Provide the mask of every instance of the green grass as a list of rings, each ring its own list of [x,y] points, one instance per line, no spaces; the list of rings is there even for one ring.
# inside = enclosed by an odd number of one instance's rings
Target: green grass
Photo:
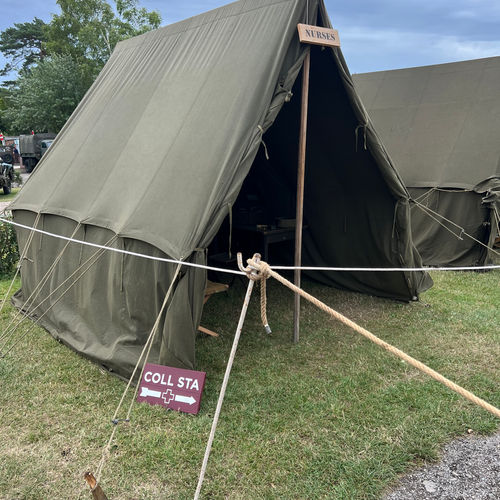
[[[498,420],[302,301],[301,343],[291,344],[293,295],[276,282],[268,285],[268,318],[274,333],[268,337],[260,324],[257,291],[251,302],[222,411],[201,497],[215,499],[377,499],[405,472],[422,463],[438,459],[442,444],[471,430],[479,434],[495,432]],[[0,363],[0,498],[33,499],[91,498],[82,477],[85,470],[95,470],[111,430],[110,420],[125,384],[55,341],[43,329],[37,329]],[[496,406],[500,406],[499,377],[500,340],[499,336],[500,272],[482,273],[434,273],[435,286],[423,295],[421,302],[406,304],[326,288],[306,281],[307,290],[385,340],[422,361]],[[246,285],[237,279],[227,294],[216,294],[206,305],[202,324],[221,333],[219,338],[200,336],[197,341],[197,368],[208,373],[200,415],[190,416],[142,404],[135,405],[130,426],[120,425],[101,483],[110,499],[192,499]],[[14,312],[10,307],[0,317],[3,326]],[[0,299],[10,283],[0,280]]]
[[[11,193],[7,195],[3,194],[3,190],[0,190],[0,202],[10,202],[16,197],[18,193],[21,188],[12,188]]]

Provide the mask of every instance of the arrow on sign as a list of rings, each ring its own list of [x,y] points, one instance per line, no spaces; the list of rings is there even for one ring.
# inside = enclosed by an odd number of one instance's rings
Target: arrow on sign
[[[158,391],[152,390],[147,387],[141,387],[141,391],[140,396],[143,397],[151,397],[160,398],[162,394],[161,391]]]
[[[194,397],[190,396],[188,397],[179,395],[175,395],[175,401],[186,403],[190,405],[194,404],[196,401],[196,399]]]
[[[191,396],[173,395],[172,391],[169,389],[163,393],[160,391],[153,390],[147,387],[141,387],[141,391],[140,396],[145,397],[163,398],[167,405],[173,399],[178,402],[185,403],[191,405],[196,404],[196,399]]]

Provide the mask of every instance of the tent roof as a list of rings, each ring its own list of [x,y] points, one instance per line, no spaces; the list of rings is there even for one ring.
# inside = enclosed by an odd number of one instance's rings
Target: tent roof
[[[399,172],[408,187],[434,187],[472,189],[475,185],[493,176],[500,176],[500,56],[476,60],[354,75],[356,87]]]
[[[318,10],[318,3],[301,0],[243,0],[119,43],[99,76],[69,120],[14,204],[12,209],[25,209],[65,216],[77,221],[110,229],[119,235],[146,241],[175,258],[185,258],[196,248],[206,243],[206,228],[214,225],[234,199],[246,174],[239,168],[248,153],[253,151],[260,141],[268,110],[277,86],[282,85],[290,66],[297,58],[286,57],[298,22],[305,17],[306,5],[310,5],[311,15]]]

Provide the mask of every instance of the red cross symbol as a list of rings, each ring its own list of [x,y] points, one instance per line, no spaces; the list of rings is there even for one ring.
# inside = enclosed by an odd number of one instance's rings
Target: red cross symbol
[[[167,389],[162,395],[163,400],[164,400],[167,405],[174,399],[174,395],[170,389]]]

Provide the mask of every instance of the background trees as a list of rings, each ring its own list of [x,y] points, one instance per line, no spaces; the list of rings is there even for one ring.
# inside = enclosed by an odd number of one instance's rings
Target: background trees
[[[0,33],[0,51],[9,62],[0,70],[0,76],[5,76],[14,70],[23,69],[27,69],[31,66],[43,60],[46,54],[44,43],[46,39],[44,31],[46,24],[41,19],[35,18],[30,22],[20,23],[16,23],[11,27]]]
[[[53,55],[47,57],[29,71],[23,71],[10,89],[7,106],[3,113],[3,121],[9,124],[9,129],[15,130],[19,133],[29,133],[32,129],[38,132],[59,131],[62,127],[83,96],[87,88],[82,77],[82,72],[76,61],[69,55]]]
[[[47,131],[58,132],[92,83],[110,56],[116,44],[120,41],[159,27],[161,20],[159,13],[140,7],[137,0],[115,0],[111,3],[106,0],[57,0],[61,12],[54,15],[48,24],[37,18],[30,22],[16,24],[0,33],[0,50],[8,62],[0,71],[0,77],[18,71],[15,80],[5,81],[0,96],[0,124],[4,133],[21,133],[33,130],[40,132]]]

